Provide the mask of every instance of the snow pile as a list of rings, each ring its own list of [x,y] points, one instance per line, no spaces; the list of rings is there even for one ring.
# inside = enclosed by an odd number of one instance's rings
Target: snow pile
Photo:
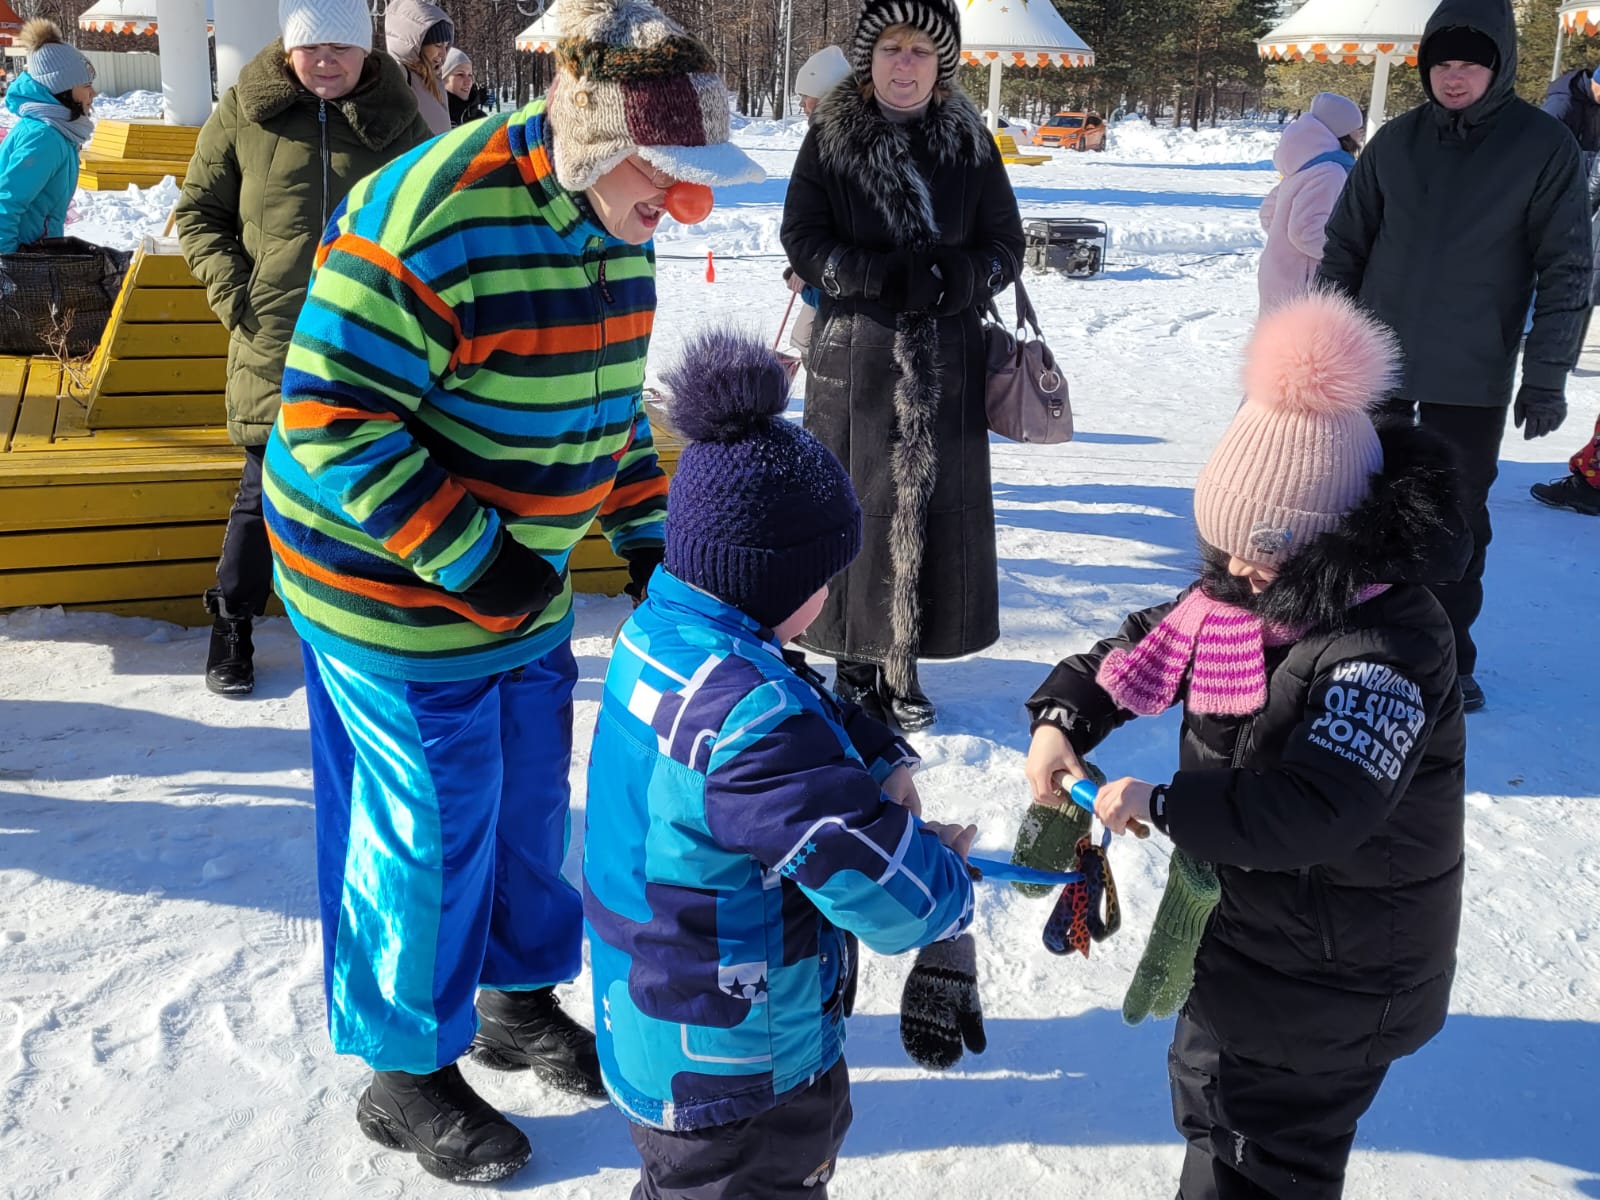
[[[1233,123],[1192,131],[1186,127],[1175,129],[1167,125],[1157,127],[1140,118],[1127,118],[1112,126],[1105,154],[1116,161],[1170,164],[1211,164],[1242,168],[1269,169],[1279,136],[1278,128],[1249,123]]]
[[[110,247],[127,250],[135,250],[145,235],[160,235],[164,230],[169,216],[179,197],[180,189],[173,177],[168,176],[152,188],[128,187],[122,191],[91,192],[80,189],[75,195],[67,226],[67,234]]]
[[[161,92],[136,90],[117,96],[100,96],[94,101],[93,114],[96,119],[105,119],[130,121],[139,120],[159,120],[163,114],[163,100]]]

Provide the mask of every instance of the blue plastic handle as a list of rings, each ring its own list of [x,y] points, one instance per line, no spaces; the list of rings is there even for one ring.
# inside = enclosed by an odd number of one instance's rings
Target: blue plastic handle
[[[1080,871],[1054,872],[1025,866],[1007,861],[987,859],[969,855],[968,865],[978,870],[986,881],[1020,882],[1056,886],[1079,882],[1083,877]]]
[[[1095,803],[1100,788],[1092,780],[1082,779],[1074,782],[1069,790],[1070,799],[1079,807],[1093,815],[1095,810]]]

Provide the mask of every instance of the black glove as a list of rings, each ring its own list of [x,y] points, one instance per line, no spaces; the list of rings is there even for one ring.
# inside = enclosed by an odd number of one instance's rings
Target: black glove
[[[887,256],[884,279],[879,298],[881,305],[893,311],[927,311],[936,306],[944,290],[944,282],[933,274],[934,259],[932,255],[898,249]]]
[[[1545,436],[1557,430],[1563,422],[1567,414],[1567,405],[1563,393],[1559,390],[1535,387],[1524,383],[1519,389],[1514,404],[1514,425],[1524,428],[1524,439],[1529,440]]]
[[[490,617],[526,617],[519,630],[536,618],[563,590],[562,578],[543,557],[515,540],[508,532],[502,531],[498,550],[486,569],[461,595],[477,612]]]
[[[646,598],[649,580],[654,571],[664,560],[664,546],[652,545],[629,551],[626,556],[630,580],[623,590],[632,598],[635,608]]]
[[[951,940],[936,942],[922,948],[906,980],[902,995],[900,1028],[902,1044],[912,1060],[929,1070],[946,1070],[963,1056],[963,1046],[980,1055],[987,1047],[977,986],[975,941],[969,932]]]
[[[934,311],[941,317],[957,315],[972,307],[975,299],[976,283],[976,274],[971,257],[967,252],[956,250],[938,252],[935,261],[944,285],[944,292]]]

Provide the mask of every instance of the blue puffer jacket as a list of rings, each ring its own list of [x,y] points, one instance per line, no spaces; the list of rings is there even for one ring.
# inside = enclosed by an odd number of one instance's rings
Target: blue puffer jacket
[[[8,109],[21,117],[0,145],[0,253],[7,253],[46,236],[62,236],[69,204],[76,188],[79,174],[79,148],[69,137],[48,122],[20,115],[23,105],[33,102],[60,106],[59,101],[29,74],[22,72],[8,90],[5,99]]]
[[[916,761],[911,748],[854,706],[840,706],[798,655],[786,658],[778,642],[752,619],[658,568],[645,601],[621,631],[606,678],[589,769],[583,877],[600,1063],[611,1099],[635,1122],[675,1131],[724,1124],[768,1110],[833,1066],[844,1049],[843,999],[854,970],[853,933],[879,953],[893,954],[956,934],[971,921],[973,887],[962,860],[879,787],[898,764]]]

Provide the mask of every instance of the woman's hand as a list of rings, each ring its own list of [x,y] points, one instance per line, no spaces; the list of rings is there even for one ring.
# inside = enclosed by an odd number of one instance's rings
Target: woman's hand
[[[784,271],[784,278],[789,290],[796,295],[801,294],[808,285],[791,267],[786,267]]]
[[[1151,801],[1154,785],[1131,777],[1125,777],[1109,783],[1100,790],[1095,805],[1096,814],[1104,826],[1119,835],[1132,831],[1136,833],[1151,820]]]
[[[1047,722],[1039,725],[1034,732],[1025,767],[1025,772],[1034,802],[1049,807],[1059,807],[1067,801],[1066,790],[1073,781],[1088,778],[1087,772],[1063,731],[1056,725]],[[1068,776],[1064,787],[1058,785],[1057,776],[1064,773]]]

